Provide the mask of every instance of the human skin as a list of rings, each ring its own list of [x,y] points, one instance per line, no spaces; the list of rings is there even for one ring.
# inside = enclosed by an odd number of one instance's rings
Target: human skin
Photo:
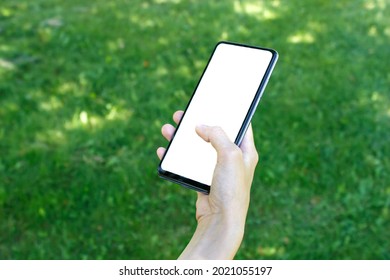
[[[245,223],[250,200],[250,191],[255,170],[258,160],[258,154],[254,142],[252,128],[250,125],[239,147],[229,140],[224,131],[219,127],[214,127],[201,125],[196,127],[197,134],[205,141],[210,143],[215,149],[217,153],[217,163],[214,172],[209,195],[197,192],[196,211],[197,228],[189,243],[181,254],[179,259],[233,259],[242,241],[244,235]],[[171,140],[175,131],[175,127],[170,124],[164,124],[161,130],[163,136],[169,141]],[[173,121],[178,124],[183,115],[183,111],[176,111],[173,116]],[[157,155],[161,160],[166,150],[162,146],[157,149]]]

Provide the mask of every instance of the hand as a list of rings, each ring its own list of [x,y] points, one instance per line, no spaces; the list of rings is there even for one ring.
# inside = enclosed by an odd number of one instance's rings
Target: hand
[[[195,129],[201,138],[210,143],[217,150],[217,162],[214,173],[209,196],[198,192],[198,198],[196,204],[196,218],[198,222],[197,228],[193,237],[188,245],[179,258],[212,259],[232,259],[239,247],[243,238],[246,216],[248,210],[250,197],[250,190],[256,165],[258,161],[258,155],[254,143],[252,129],[250,125],[243,140],[239,147],[230,141],[222,129],[218,127],[200,126]],[[175,129],[171,124],[165,124],[162,128],[162,134],[169,141],[173,136]],[[174,121],[178,123],[183,115],[183,111],[176,111],[173,116]],[[159,147],[156,152],[161,160],[165,152],[165,148]]]

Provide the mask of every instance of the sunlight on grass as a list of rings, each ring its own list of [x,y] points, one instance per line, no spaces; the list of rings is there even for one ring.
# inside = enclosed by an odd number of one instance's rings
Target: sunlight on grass
[[[2,68],[6,70],[14,70],[16,67],[17,66],[13,63],[7,60],[0,58],[0,68]]]
[[[3,7],[0,10],[0,15],[6,18],[12,16],[12,14],[13,14],[11,9]]]
[[[46,100],[41,102],[40,104],[40,108],[45,111],[51,111],[59,109],[63,106],[62,102],[56,97],[55,96],[51,96]]]
[[[294,44],[311,44],[315,42],[315,35],[313,34],[323,33],[327,26],[322,23],[315,21],[310,21],[306,23],[306,31],[299,31],[291,35],[287,38],[287,42]]]
[[[367,0],[369,1],[365,1],[364,7],[368,10],[379,9],[383,10],[384,9],[386,8],[386,4],[389,4],[384,0]]]
[[[326,24],[315,21],[309,21],[307,24],[308,29],[313,32],[317,33],[324,32],[326,28]]]
[[[186,65],[180,65],[182,66],[178,67],[177,72],[178,70],[178,74],[182,75],[184,77],[191,77],[191,69]]]
[[[375,26],[371,26],[368,31],[368,35],[372,37],[374,37],[378,35],[377,27]]]
[[[57,93],[64,94],[66,94],[72,92],[76,92],[80,91],[79,87],[76,83],[72,82],[65,82],[61,84],[60,84],[57,89]]]
[[[158,4],[162,4],[169,3],[177,4],[181,2],[181,0],[154,0],[154,3]]]
[[[169,72],[167,68],[162,66],[160,66],[156,69],[155,73],[157,76],[158,77],[162,77],[166,76]]]
[[[111,104],[107,104],[106,107],[108,109],[108,113],[105,115],[104,119],[109,121],[113,121],[117,120],[126,121],[130,120],[133,115],[134,111],[132,109],[128,108],[124,109],[118,106],[115,106]]]
[[[375,114],[380,118],[384,116],[386,117],[386,118],[390,116],[390,100],[387,95],[383,92],[378,91],[374,91],[370,94],[361,94],[361,98],[360,96],[356,101],[356,106],[361,107],[369,107],[375,110]]]
[[[257,253],[261,256],[271,257],[275,257],[279,255],[279,256],[284,254],[285,253],[285,249],[282,247],[278,247],[280,248],[269,246],[265,246],[267,247],[258,247],[257,249]]]
[[[227,31],[223,31],[220,36],[220,40],[228,40],[229,36],[228,32]]]
[[[87,125],[89,121],[87,112],[83,111],[82,111],[79,116],[79,118],[82,124],[86,125],[86,123]]]
[[[84,110],[79,113],[74,114],[71,120],[65,121],[64,128],[67,130],[82,129],[91,130],[89,129],[103,128],[106,123],[112,121],[129,121],[134,113],[133,110],[128,108],[124,109],[118,106],[115,106],[111,104],[107,104],[106,107],[109,111],[102,117]]]
[[[130,22],[139,26],[143,29],[152,28],[157,26],[157,20],[153,18],[144,18],[142,15],[138,14],[133,14],[129,16],[129,20]],[[147,7],[150,5],[146,3],[145,2],[145,7]]]
[[[6,45],[2,44],[0,46],[0,52],[8,52],[12,50],[12,47],[10,45]]]
[[[36,133],[34,142],[30,144],[29,149],[32,150],[44,150],[48,149],[48,144],[61,145],[65,143],[66,138],[62,130],[56,129],[50,129],[40,132]]]
[[[235,1],[234,4],[234,9],[236,13],[249,15],[254,17],[260,20],[272,20],[276,18],[277,18],[277,14],[265,6],[264,2],[256,1],[247,1],[243,2],[239,1]],[[281,2],[277,1],[273,1],[275,7],[279,7]]]
[[[383,97],[384,96],[382,96],[376,91],[374,92],[373,92],[371,96],[371,100],[374,102],[379,102],[381,103],[385,101]]]
[[[390,27],[386,27],[384,31],[384,34],[389,37],[390,37]]]
[[[287,41],[290,43],[295,44],[303,43],[310,44],[314,42],[315,40],[314,36],[311,33],[307,32],[300,32],[298,33],[297,33],[288,37]]]
[[[384,110],[387,114],[389,111],[390,105],[390,101],[387,96],[384,95],[377,91],[374,91],[371,95],[370,100],[366,103],[371,103],[370,106],[375,106],[379,111],[384,112],[381,110]]]
[[[2,105],[1,110],[8,113],[14,112],[17,112],[19,110],[19,106],[15,102],[9,101],[7,102],[2,102],[1,107]]]
[[[107,46],[110,51],[113,52],[124,49],[125,47],[125,42],[123,38],[117,38],[116,40],[107,42]]]
[[[158,38],[157,41],[159,45],[164,46],[168,46],[170,42],[166,37],[162,37],[162,36]]]
[[[364,3],[364,8],[369,11],[372,12],[376,12],[375,17],[377,22],[378,21],[388,20],[389,16],[387,15],[389,14],[387,10],[386,12],[386,8],[388,8],[389,2],[385,0],[369,0]]]
[[[102,124],[103,119],[97,116],[91,115],[89,115],[86,111],[82,111],[79,113],[77,113],[73,115],[72,119],[65,122],[64,127],[66,130],[83,129],[88,129],[96,127],[103,125]]]

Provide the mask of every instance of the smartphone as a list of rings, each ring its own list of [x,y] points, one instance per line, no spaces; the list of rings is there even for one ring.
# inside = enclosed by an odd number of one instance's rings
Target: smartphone
[[[209,193],[217,157],[216,150],[196,134],[195,127],[200,124],[212,126],[219,126],[224,130],[231,141],[239,146],[249,125],[278,57],[277,51],[270,49],[223,41],[217,44],[197,85],[172,138],[158,167],[159,176],[187,187],[207,194]]]

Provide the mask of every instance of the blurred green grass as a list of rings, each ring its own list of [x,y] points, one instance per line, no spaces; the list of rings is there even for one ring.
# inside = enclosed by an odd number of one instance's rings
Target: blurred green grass
[[[171,121],[171,113],[185,106],[216,42],[227,40],[274,48],[280,53],[280,59],[252,122],[260,159],[254,183],[244,242],[237,255],[237,259],[390,259],[390,174],[390,102],[389,45],[390,37],[389,2],[381,0],[335,1],[203,1],[165,0],[146,1],[2,0],[0,8],[0,259],[175,259],[190,239],[195,227],[194,211],[195,193],[158,178],[156,172],[158,161],[154,150],[165,143],[160,135],[161,124]]]

